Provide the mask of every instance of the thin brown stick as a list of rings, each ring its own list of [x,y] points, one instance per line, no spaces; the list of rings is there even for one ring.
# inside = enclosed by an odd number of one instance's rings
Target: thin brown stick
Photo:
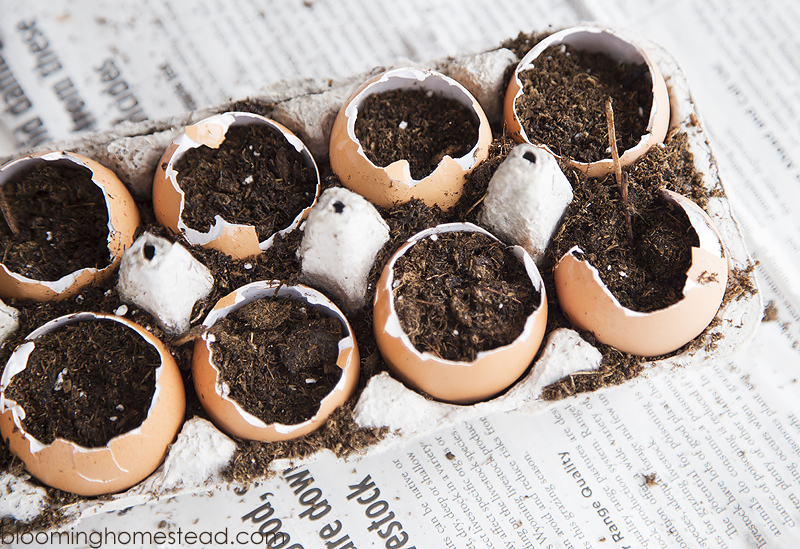
[[[19,230],[15,220],[11,212],[3,190],[2,186],[0,186],[0,210],[6,223],[14,236],[19,236]]]
[[[628,239],[632,244],[633,240],[632,228],[629,210],[627,175],[622,172],[616,141],[616,136],[612,103],[610,96],[606,101],[606,114],[608,130],[608,134],[615,176],[621,194],[626,225],[626,231]]]

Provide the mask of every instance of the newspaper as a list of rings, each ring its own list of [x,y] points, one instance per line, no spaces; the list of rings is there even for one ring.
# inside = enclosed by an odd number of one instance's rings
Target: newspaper
[[[57,542],[66,546],[264,545],[290,548],[419,547],[606,547],[796,547],[800,542],[800,416],[794,407],[800,388],[796,382],[800,337],[800,198],[798,150],[798,8],[776,0],[766,0],[755,10],[746,1],[510,0],[490,2],[353,0],[225,3],[211,0],[192,2],[15,2],[0,0],[0,89],[3,99],[0,156],[111,128],[117,122],[157,119],[257,93],[261,88],[283,80],[344,77],[404,58],[420,61],[488,50],[520,32],[542,31],[591,19],[631,29],[670,50],[688,76],[719,166],[720,175],[753,256],[760,261],[757,272],[766,301],[773,301],[778,320],[762,324],[753,343],[732,357],[692,369],[656,373],[621,386],[566,400],[534,415],[492,411],[375,450],[360,459],[345,463],[324,451],[303,464],[279,463],[275,478],[248,489],[229,485],[119,512],[89,516]],[[2,540],[20,548],[33,539]]]

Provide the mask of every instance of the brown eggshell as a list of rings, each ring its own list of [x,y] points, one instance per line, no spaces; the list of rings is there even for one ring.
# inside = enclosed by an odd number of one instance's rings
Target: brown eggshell
[[[3,391],[14,375],[23,369],[36,337],[69,323],[84,320],[111,320],[127,326],[139,334],[158,351],[163,362],[156,375],[156,390],[147,417],[139,427],[114,438],[105,447],[86,448],[61,438],[48,445],[44,445],[22,429],[19,418],[19,408],[14,402],[0,398],[0,431],[4,440],[8,440],[10,449],[24,464],[28,472],[45,484],[66,491],[87,496],[118,492],[134,485],[150,475],[160,464],[183,422],[185,407],[185,393],[181,375],[171,354],[155,336],[142,327],[122,317],[91,313],[77,313],[50,321],[29,335],[25,343],[16,350],[5,369],[0,387]]]
[[[692,247],[692,264],[688,271],[682,299],[669,307],[646,313],[633,311],[622,306],[601,280],[596,269],[586,261],[578,259],[573,253],[581,251],[576,247],[565,254],[556,265],[554,274],[559,305],[577,329],[591,331],[599,342],[610,345],[624,352],[641,356],[657,356],[677,350],[700,334],[709,324],[717,313],[726,288],[728,272],[727,258],[721,238],[708,215],[691,200],[670,191],[665,191],[665,197],[682,207],[687,214],[699,237],[699,247]]]
[[[570,45],[580,51],[601,52],[621,62],[640,64],[646,62],[653,85],[653,94],[652,105],[646,132],[635,146],[619,153],[622,166],[631,165],[654,145],[663,142],[669,127],[670,115],[670,107],[668,91],[664,78],[658,67],[644,50],[615,31],[599,27],[581,26],[562,30],[545,38],[526,54],[519,63],[509,83],[504,101],[504,123],[509,134],[519,143],[531,143],[518,117],[515,106],[517,98],[523,94],[522,83],[519,77],[520,73],[533,67],[537,58],[547,47],[558,44]],[[570,161],[570,164],[584,172],[588,177],[602,177],[613,170],[613,160],[609,158],[590,163]],[[559,156],[546,145],[539,143],[532,143],[545,149],[559,159]]]
[[[44,281],[32,279],[11,271],[4,265],[0,263],[0,297],[7,298],[28,299],[38,301],[62,300],[76,295],[85,286],[103,282],[111,277],[116,270],[124,252],[133,242],[134,234],[140,222],[140,216],[134,200],[128,190],[112,171],[98,163],[79,154],[63,151],[45,151],[27,155],[6,164],[0,169],[0,187],[17,174],[43,162],[49,162],[56,166],[67,166],[88,168],[92,173],[92,181],[104,192],[109,220],[108,246],[111,262],[107,267],[99,270],[95,268],[82,268],[56,281]]]
[[[330,164],[344,186],[360,194],[378,206],[389,208],[416,198],[431,206],[436,205],[445,210],[455,205],[461,195],[466,175],[479,163],[487,157],[492,138],[489,122],[476,99],[458,82],[434,71],[411,68],[397,68],[383,73],[366,82],[353,93],[339,112],[333,126],[330,143]],[[376,166],[367,157],[355,133],[355,121],[367,96],[393,89],[424,89],[456,100],[470,108],[478,119],[479,125],[477,142],[470,152],[456,160],[446,155],[433,172],[419,181],[411,177],[408,160],[401,159],[385,167]]]
[[[344,371],[334,390],[322,400],[318,412],[310,419],[297,425],[268,424],[244,410],[239,404],[226,395],[226,389],[213,362],[212,337],[207,331],[195,341],[192,372],[195,387],[201,403],[214,423],[227,434],[244,439],[266,441],[281,441],[296,438],[312,432],[324,424],[332,412],[344,403],[355,391],[360,371],[360,359],[354,334],[346,318],[337,307],[320,292],[302,285],[287,287],[276,281],[261,281],[248,284],[222,298],[209,313],[203,324],[207,330],[218,320],[238,308],[258,299],[275,296],[288,299],[298,299],[321,309],[326,313],[339,319],[348,333],[339,343],[339,355],[336,364]]]
[[[391,257],[384,268],[376,289],[373,318],[374,331],[380,352],[390,368],[406,385],[423,392],[438,400],[460,404],[469,404],[493,397],[513,384],[525,371],[533,359],[543,339],[547,320],[547,303],[544,284],[530,255],[521,247],[513,246],[513,253],[525,266],[532,284],[540,292],[540,300],[535,311],[528,317],[522,334],[509,345],[478,353],[476,360],[472,362],[465,362],[442,359],[427,352],[418,351],[402,328],[395,309],[392,289],[394,278],[393,268],[397,260],[417,242],[434,234],[456,231],[479,232],[497,240],[494,236],[477,226],[467,223],[454,223],[441,225],[421,232],[410,239]]]
[[[164,152],[157,168],[152,189],[154,210],[158,222],[176,234],[182,234],[190,244],[219,250],[236,259],[251,257],[270,247],[276,234],[282,234],[297,228],[316,201],[319,194],[319,173],[312,155],[301,141],[290,131],[279,123],[256,114],[243,112],[229,112],[214,115],[186,128],[170,145]],[[308,166],[313,167],[317,181],[314,199],[288,226],[260,243],[254,226],[230,223],[218,216],[215,226],[204,233],[188,227],[181,218],[185,202],[185,194],[178,184],[175,166],[179,159],[189,150],[203,145],[217,149],[224,141],[229,127],[249,124],[265,124],[280,132],[304,157]]]

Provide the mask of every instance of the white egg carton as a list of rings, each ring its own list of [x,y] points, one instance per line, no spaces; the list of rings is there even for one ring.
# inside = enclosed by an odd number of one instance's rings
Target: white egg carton
[[[355,419],[361,426],[388,426],[391,432],[400,431],[365,452],[366,456],[455,423],[500,411],[538,415],[552,404],[540,398],[543,387],[577,371],[597,369],[601,353],[571,330],[561,329],[551,333],[534,368],[505,394],[492,400],[468,406],[451,405],[429,400],[401,384],[385,372],[370,379],[356,406]],[[229,487],[220,479],[220,472],[232,457],[236,445],[206,420],[194,419],[186,422],[162,466],[145,481],[125,492],[100,500],[82,499],[61,509],[69,523],[60,529],[76,525],[82,518],[138,505],[157,505],[161,497],[190,493],[195,495]],[[165,148],[186,126],[230,107],[226,104],[179,115],[167,120],[120,125],[112,130],[76,140],[56,143],[48,147],[71,150],[95,159],[116,172],[136,196],[148,196],[155,168]],[[330,131],[337,112],[354,87],[370,77],[369,73],[330,84],[328,79],[284,83],[268,88],[252,99],[276,105],[269,116],[298,134],[317,159],[326,158]],[[698,368],[732,355],[752,338],[763,314],[760,294],[745,293],[721,307],[716,325],[699,336],[704,344],[666,359],[647,362],[643,377],[659,375],[676,368]],[[698,171],[704,174],[704,184],[709,190],[720,187],[718,170],[687,81],[672,55],[643,37],[631,37],[649,53],[666,78],[671,102],[671,124],[687,134]],[[491,121],[499,119],[502,110],[503,74],[517,59],[510,50],[500,49],[473,56],[431,63],[427,66],[458,79],[482,104]],[[8,515],[25,522],[35,519],[49,504],[45,489],[25,479],[0,471],[0,516]],[[725,196],[714,196],[706,208],[721,233],[728,251],[729,268],[745,274],[752,261],[745,247],[743,236]],[[746,275],[755,286],[753,271]]]

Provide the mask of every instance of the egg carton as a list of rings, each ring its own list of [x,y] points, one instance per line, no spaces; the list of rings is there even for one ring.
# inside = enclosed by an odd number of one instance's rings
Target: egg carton
[[[601,353],[572,330],[559,328],[550,334],[533,369],[500,397],[469,406],[448,404],[430,400],[404,386],[386,372],[370,378],[355,407],[355,421],[362,427],[388,427],[393,434],[352,460],[404,444],[418,437],[454,424],[496,412],[539,415],[553,404],[540,398],[544,387],[570,374],[599,368]],[[150,477],[127,491],[99,500],[81,499],[60,509],[71,527],[86,517],[120,510],[136,505],[158,505],[159,498],[184,494],[199,494],[230,487],[219,475],[235,451],[235,443],[207,420],[196,418],[186,422],[162,465]],[[87,156],[112,169],[138,198],[149,198],[154,172],[164,150],[183,128],[216,113],[233,109],[234,101],[177,115],[165,120],[120,124],[109,131],[51,144],[48,148],[70,150]],[[274,106],[268,116],[295,132],[319,161],[328,157],[328,142],[336,113],[355,87],[379,71],[339,80],[317,79],[285,82],[266,88],[251,100]],[[699,336],[699,344],[670,357],[647,362],[641,376],[627,383],[634,385],[677,368],[701,368],[734,354],[753,337],[762,317],[762,303],[759,293],[746,292],[724,304],[717,314],[717,322]],[[647,52],[666,78],[671,106],[671,126],[687,134],[689,147],[707,190],[723,188],[709,142],[686,77],[671,54],[647,39],[625,32]],[[490,121],[495,122],[502,116],[503,74],[519,60],[511,51],[501,48],[472,56],[436,61],[425,66],[457,79],[479,100]],[[49,505],[46,490],[29,480],[0,471],[0,516],[9,516],[24,523],[33,520]],[[757,285],[743,235],[724,194],[716,193],[705,207],[725,242],[730,270]]]

